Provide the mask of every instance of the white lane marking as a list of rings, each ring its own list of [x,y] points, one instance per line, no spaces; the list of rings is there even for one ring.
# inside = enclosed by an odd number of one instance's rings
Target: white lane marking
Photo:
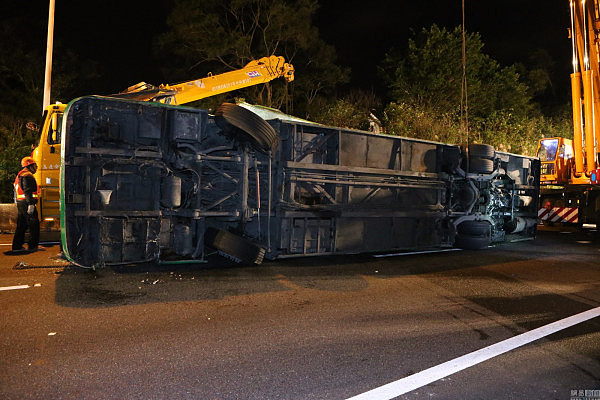
[[[16,285],[18,286],[14,286],[0,287],[0,291],[16,290],[21,289],[26,289],[31,287],[28,285]]]
[[[452,248],[448,249],[436,250],[409,252],[403,253],[381,254],[374,255],[372,256],[376,258],[389,257],[399,256],[410,255],[417,255],[424,254],[437,253],[455,251],[459,251],[462,249],[456,248]]]
[[[424,386],[460,371],[532,342],[559,331],[600,316],[600,306],[532,330],[484,348],[446,362],[401,379],[352,397],[346,400],[389,400]]]
[[[49,242],[39,242],[39,245],[51,245],[60,244],[60,242],[56,241],[51,241]],[[12,246],[12,243],[0,243],[0,246]]]

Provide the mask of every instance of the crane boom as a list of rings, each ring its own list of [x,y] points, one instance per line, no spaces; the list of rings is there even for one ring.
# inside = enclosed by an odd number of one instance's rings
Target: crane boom
[[[130,87],[123,92],[112,96],[116,97],[146,101],[157,101],[163,103],[181,105],[212,96],[255,85],[262,84],[281,77],[290,83],[294,78],[294,69],[292,65],[286,62],[283,57],[273,55],[257,60],[253,60],[240,69],[216,75],[209,74],[207,77],[176,84],[163,84],[158,87],[142,82]]]
[[[571,35],[573,50],[573,74],[571,75],[574,125],[574,140],[575,176],[579,177],[583,174],[589,177],[591,172],[598,167],[597,155],[600,136],[596,131],[600,128],[600,79],[598,39],[597,29],[600,22],[598,11],[598,0],[579,1],[569,0],[571,15]]]

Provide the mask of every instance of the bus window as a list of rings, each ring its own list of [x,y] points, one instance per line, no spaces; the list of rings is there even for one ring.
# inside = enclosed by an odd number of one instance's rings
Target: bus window
[[[54,145],[55,144],[59,144],[61,140],[60,130],[62,123],[62,113],[58,113],[54,112],[51,117],[50,130],[48,136],[48,144]]]

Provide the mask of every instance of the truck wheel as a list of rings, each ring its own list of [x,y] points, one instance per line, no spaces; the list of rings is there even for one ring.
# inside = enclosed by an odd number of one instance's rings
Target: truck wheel
[[[489,223],[485,221],[470,220],[462,222],[458,225],[457,230],[460,235],[477,236],[481,236],[490,237],[490,231],[491,227]]]
[[[484,158],[469,158],[469,168],[471,173],[489,174],[494,171],[494,161],[490,159]]]
[[[274,129],[264,119],[252,112],[238,105],[229,103],[224,103],[215,111],[215,121],[225,134],[242,142],[249,142],[257,151],[266,152],[276,149],[279,141],[278,135]]]
[[[239,263],[252,264],[261,264],[264,258],[265,253],[265,249],[254,243],[244,238],[224,230],[208,227],[205,233],[205,242],[208,246],[217,250],[227,257]]]
[[[476,236],[464,235],[460,234],[456,236],[456,238],[454,246],[462,249],[473,250],[477,250],[484,249],[488,247],[490,242],[489,236]]]
[[[482,158],[493,159],[495,156],[495,150],[493,146],[485,144],[480,144],[472,143],[474,144],[469,144],[468,149],[469,157],[474,158]]]

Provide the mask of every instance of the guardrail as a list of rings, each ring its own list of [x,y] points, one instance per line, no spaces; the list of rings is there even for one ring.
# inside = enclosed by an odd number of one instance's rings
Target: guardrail
[[[9,203],[1,204],[0,202],[0,233],[13,233],[16,227],[17,213],[17,208],[15,203]]]

